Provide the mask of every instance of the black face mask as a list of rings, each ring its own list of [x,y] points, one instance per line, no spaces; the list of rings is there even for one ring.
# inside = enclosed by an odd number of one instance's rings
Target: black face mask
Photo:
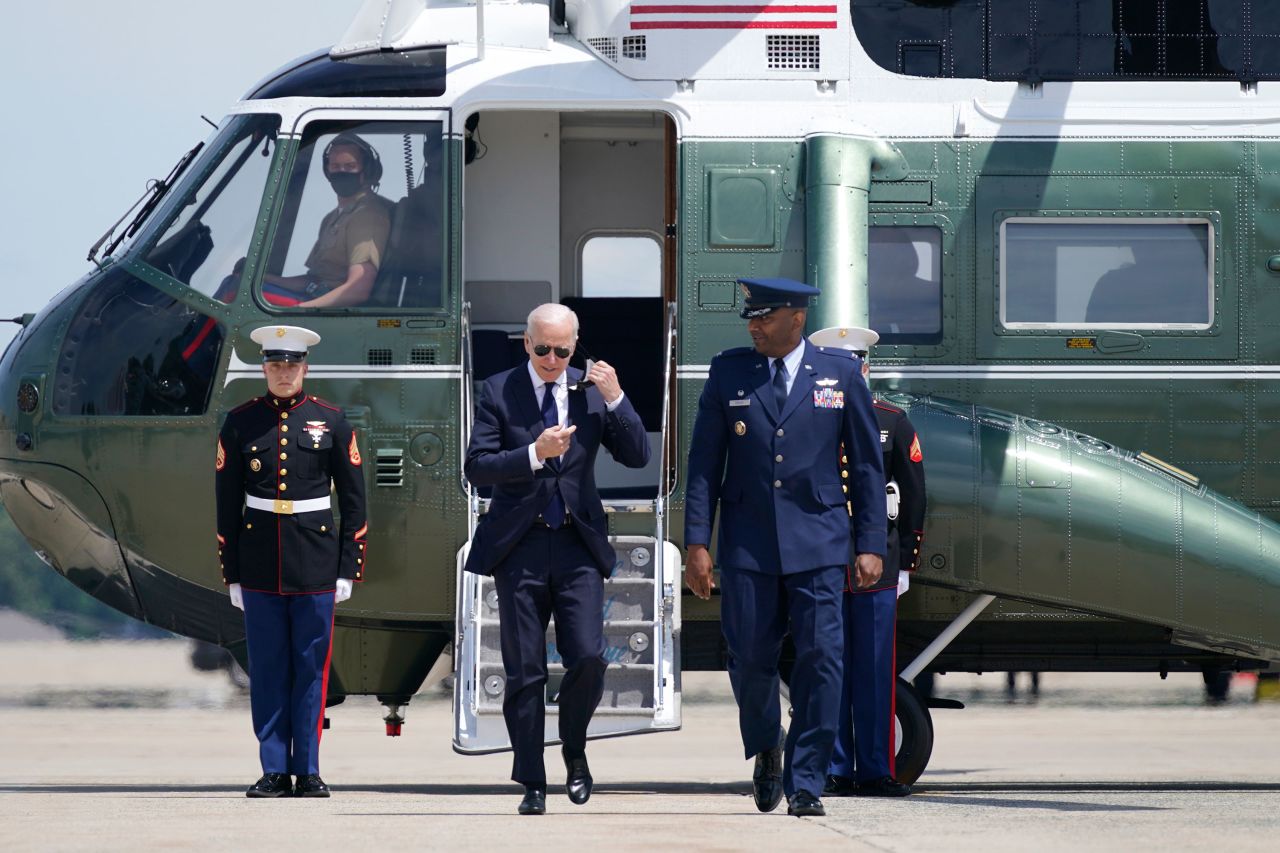
[[[361,190],[361,174],[349,172],[335,172],[325,174],[336,194],[341,197],[350,197],[355,195]]]

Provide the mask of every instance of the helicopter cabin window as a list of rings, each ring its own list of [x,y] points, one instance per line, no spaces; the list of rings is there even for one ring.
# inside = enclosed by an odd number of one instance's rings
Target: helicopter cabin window
[[[1243,82],[1280,79],[1280,52],[1275,48],[1280,29],[1276,0],[1021,0],[852,0],[850,5],[855,35],[868,56],[883,69],[914,76],[1026,81],[1149,80],[1237,80]]]
[[[54,414],[70,416],[193,416],[206,412],[224,337],[223,328],[214,320],[122,270],[113,266],[92,290],[71,320],[58,357],[52,399]]]
[[[269,305],[286,310],[373,309],[428,309],[442,307],[446,249],[443,129],[442,122],[383,121],[379,122],[317,122],[307,125],[293,166],[279,222],[262,281],[261,297]]]
[[[588,238],[583,245],[581,256],[581,287],[583,297],[657,297],[661,295],[662,264],[661,259],[661,244],[655,236],[637,235],[596,234]]]
[[[1211,221],[1198,219],[1093,220],[1048,218],[1009,218],[1000,225],[1000,320],[1006,328],[1049,328],[1206,329],[1213,323],[1214,230]]]
[[[868,231],[868,256],[869,321],[871,328],[879,333],[881,344],[938,344],[942,339],[942,276],[941,265],[942,231],[934,227],[873,226]]]
[[[172,278],[222,302],[231,303],[236,295],[272,160],[280,117],[247,115],[235,118],[214,138],[194,179],[179,188],[158,219],[166,222],[163,232],[145,252],[144,261]]]

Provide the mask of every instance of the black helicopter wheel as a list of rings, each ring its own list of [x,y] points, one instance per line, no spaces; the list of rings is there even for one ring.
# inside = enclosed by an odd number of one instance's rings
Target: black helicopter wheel
[[[901,678],[897,678],[895,693],[895,728],[894,732],[895,752],[895,777],[903,783],[914,784],[924,771],[930,759],[934,741],[934,732],[930,713],[926,704],[912,685]]]

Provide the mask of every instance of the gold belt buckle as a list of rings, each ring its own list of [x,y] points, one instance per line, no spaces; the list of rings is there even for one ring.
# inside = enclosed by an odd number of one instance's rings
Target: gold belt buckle
[[[293,500],[275,499],[274,502],[274,512],[277,514],[294,514]]]

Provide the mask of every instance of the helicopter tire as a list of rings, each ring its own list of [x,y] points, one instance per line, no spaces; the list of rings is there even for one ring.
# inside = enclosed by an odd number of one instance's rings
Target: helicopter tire
[[[896,779],[907,784],[914,784],[924,771],[930,759],[934,741],[934,730],[928,707],[911,684],[899,677],[896,681],[895,696],[895,741],[896,749],[894,770]]]

